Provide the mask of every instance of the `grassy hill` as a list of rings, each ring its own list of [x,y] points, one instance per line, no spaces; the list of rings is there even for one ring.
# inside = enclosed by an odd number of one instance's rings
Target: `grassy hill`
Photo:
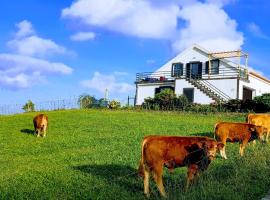
[[[46,138],[38,138],[33,135],[32,117],[37,113],[30,113],[11,116],[0,116],[0,199],[145,199],[143,195],[143,180],[135,175],[140,156],[140,147],[143,136],[151,134],[176,135],[200,135],[213,136],[213,126],[218,121],[244,121],[245,116],[240,114],[225,114],[205,115],[199,114],[177,113],[130,111],[87,110],[62,111],[48,112],[49,120],[49,130]],[[261,199],[269,189],[270,181],[270,144],[258,144],[254,146],[250,145],[245,150],[245,157],[240,158],[238,152],[239,144],[229,144],[226,149],[228,160],[223,160],[218,156],[209,168],[187,192],[184,191],[186,168],[177,169],[173,174],[169,174],[166,168],[164,179],[165,187],[170,199]],[[151,199],[160,198],[152,180],[151,189]]]

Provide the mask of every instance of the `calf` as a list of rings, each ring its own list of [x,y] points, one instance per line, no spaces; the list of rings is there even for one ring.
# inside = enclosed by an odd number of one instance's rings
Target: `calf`
[[[169,168],[169,170],[173,170],[174,168],[186,166],[188,167],[188,174],[186,187],[188,187],[195,177],[202,171],[206,170],[211,161],[215,158],[217,148],[221,149],[224,145],[221,143],[219,143],[215,140],[211,138],[205,137],[191,137],[169,136],[148,136],[143,139],[141,153],[141,158],[138,173],[144,177],[144,194],[149,197],[150,196],[149,187],[149,183],[150,173],[152,175],[161,195],[165,198],[166,194],[163,184],[162,173],[163,175],[163,166]]]
[[[251,113],[247,115],[246,122],[252,124],[259,126],[263,126],[268,129],[268,130],[265,136],[265,141],[268,142],[268,140],[270,133],[270,115],[268,114],[255,114]]]
[[[263,140],[263,136],[266,131],[267,133],[267,129],[264,127],[246,123],[223,122],[222,122],[216,124],[215,129],[215,137],[216,135],[218,141],[221,141],[224,145],[224,146],[220,152],[221,156],[225,159],[227,159],[226,153],[225,150],[226,141],[231,142],[239,142],[240,144],[240,148],[239,152],[242,157],[244,154],[244,150],[247,143],[256,139]]]
[[[34,117],[33,121],[35,132],[37,135],[37,137],[41,136],[44,137],[46,136],[46,132],[48,124],[48,116],[47,116],[43,114],[39,114]]]

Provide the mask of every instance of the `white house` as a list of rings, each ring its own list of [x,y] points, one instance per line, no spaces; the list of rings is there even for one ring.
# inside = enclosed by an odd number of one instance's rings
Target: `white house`
[[[242,52],[238,51],[231,52],[211,53],[196,44],[181,53],[154,72],[136,73],[136,105],[141,105],[146,97],[154,97],[155,94],[166,88],[170,88],[174,91],[176,95],[186,95],[190,102],[205,104],[209,104],[216,101],[219,102],[226,101],[230,99],[251,99],[264,93],[270,93],[270,80],[254,72],[249,72],[247,66],[245,67],[239,62],[237,65],[235,62],[236,58],[232,59],[226,59],[229,57],[238,57],[236,55],[247,57],[246,53],[241,55]]]

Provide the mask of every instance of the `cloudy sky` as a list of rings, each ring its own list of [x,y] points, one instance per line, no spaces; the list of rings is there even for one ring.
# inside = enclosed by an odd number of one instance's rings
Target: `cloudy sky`
[[[1,0],[0,13],[0,104],[8,104],[23,103],[29,99],[39,101],[71,97],[86,93],[94,95],[98,98],[103,97],[105,89],[108,88],[110,98],[117,98],[122,101],[129,95],[134,96],[134,82],[136,72],[146,72],[153,71],[187,47],[195,43],[213,51],[242,49],[250,54],[249,62],[250,66],[270,78],[270,16],[269,12],[270,2],[266,0],[115,0],[72,0],[58,1],[30,0],[25,1],[17,0]]]

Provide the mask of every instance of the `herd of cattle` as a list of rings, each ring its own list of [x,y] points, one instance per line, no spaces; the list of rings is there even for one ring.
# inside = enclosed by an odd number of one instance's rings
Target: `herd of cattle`
[[[143,139],[141,151],[141,158],[138,171],[140,175],[144,177],[144,194],[148,197],[150,196],[149,185],[149,178],[152,176],[162,197],[166,197],[166,193],[164,188],[162,176],[164,165],[171,173],[174,168],[187,166],[188,170],[187,175],[187,182],[186,187],[188,187],[199,173],[207,169],[208,166],[215,157],[218,150],[222,158],[227,159],[225,150],[226,142],[240,142],[240,148],[239,152],[242,157],[244,154],[244,150],[248,142],[258,140],[267,142],[270,130],[270,114],[248,114],[246,121],[248,123],[221,122],[215,125],[215,131],[214,135],[216,139],[207,137],[200,137],[170,136],[148,136]]]
[[[166,193],[164,188],[162,176],[164,166],[168,168],[171,173],[174,168],[187,166],[188,170],[187,175],[187,182],[186,187],[188,187],[199,173],[207,169],[212,160],[214,160],[217,151],[219,151],[222,158],[227,159],[225,150],[226,142],[240,142],[240,148],[239,152],[242,157],[244,154],[244,150],[248,142],[258,139],[261,141],[268,141],[268,137],[270,132],[270,114],[247,114],[246,123],[224,122],[220,122],[215,125],[215,131],[214,135],[216,139],[212,138],[195,136],[191,137],[179,136],[148,136],[143,139],[141,151],[141,158],[138,171],[140,175],[144,177],[144,194],[149,197],[150,196],[149,185],[149,177],[152,175],[161,195],[166,198]],[[33,122],[37,137],[45,137],[48,124],[48,115],[40,114],[34,117]]]

